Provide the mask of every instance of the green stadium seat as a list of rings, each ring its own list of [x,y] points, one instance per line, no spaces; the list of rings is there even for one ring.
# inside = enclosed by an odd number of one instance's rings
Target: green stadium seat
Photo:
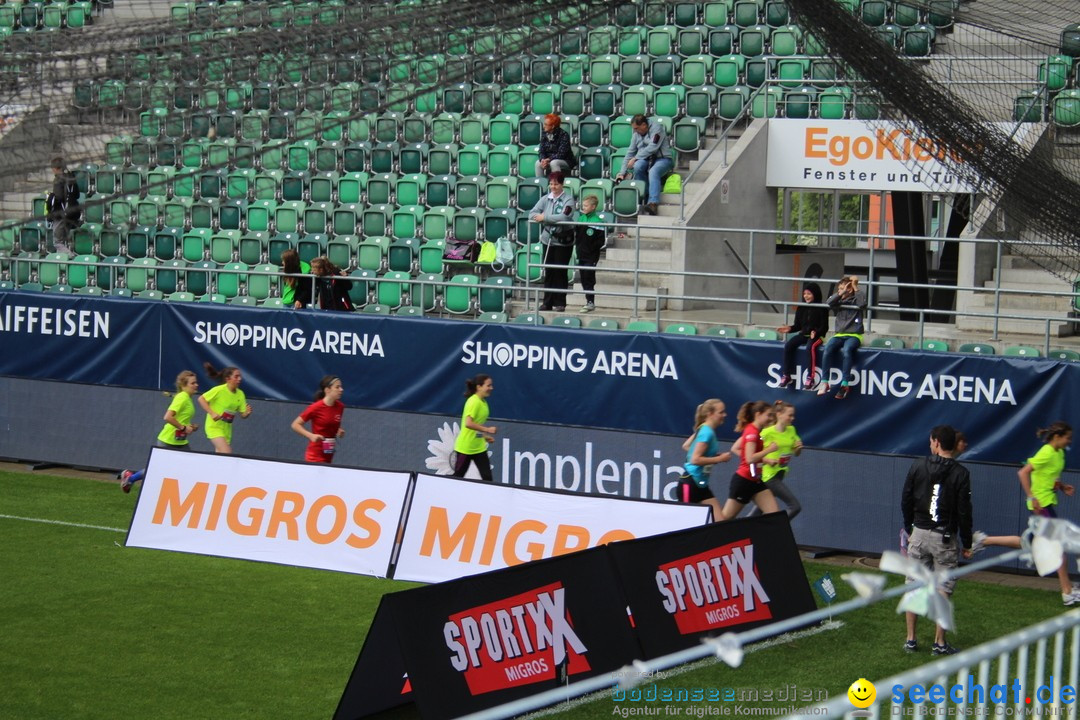
[[[1051,359],[1066,361],[1080,361],[1080,352],[1068,349],[1059,349],[1052,349],[1048,354],[1047,357]]]
[[[1039,64],[1038,79],[1039,83],[1045,85],[1049,91],[1054,92],[1064,89],[1067,85],[1071,77],[1073,68],[1073,58],[1068,55],[1051,55]]]
[[[653,333],[658,332],[658,327],[656,323],[651,321],[635,320],[630,322],[626,325],[625,330],[635,332]]]
[[[698,335],[697,327],[693,325],[684,323],[668,324],[664,329],[664,334],[693,335]],[[630,323],[627,327],[627,329],[640,329],[630,327],[636,323]]]
[[[904,349],[905,345],[904,341],[898,338],[886,337],[875,337],[870,343],[870,347],[884,349]]]
[[[635,180],[625,180],[614,187],[612,195],[612,210],[616,216],[623,217],[637,216],[641,203],[645,197],[645,183]]]
[[[513,286],[513,279],[506,276],[493,275],[486,278],[478,289],[478,307],[480,312],[495,312],[504,313],[507,309],[507,305]]]
[[[1006,356],[1015,357],[1041,357],[1042,355],[1041,351],[1037,348],[1029,346],[1024,346],[1010,346],[1006,347],[1003,354]]]
[[[1041,88],[1027,91],[1022,91],[1014,100],[1013,120],[1017,122],[1042,122],[1046,115],[1046,92]],[[1063,113],[1068,114],[1068,108],[1063,105]]]
[[[515,316],[511,322],[515,324],[540,325],[544,325],[546,322],[544,317],[539,313],[528,312]]]
[[[1059,92],[1052,100],[1052,117],[1055,124],[1067,127],[1072,127],[1080,125],[1080,89],[1069,88]]]
[[[903,31],[901,41],[904,55],[911,57],[922,57],[929,56],[932,52],[936,31],[932,25],[920,23]]]
[[[958,348],[958,352],[963,353],[987,355],[995,355],[995,349],[992,345],[981,343],[964,343]]]
[[[705,335],[713,337],[717,337],[730,339],[739,337],[736,328],[725,326],[711,326],[706,330]]]
[[[746,339],[756,340],[775,341],[779,339],[778,334],[775,330],[764,328],[756,328],[751,330],[747,330],[744,336]]]
[[[914,343],[913,349],[932,352],[946,352],[949,350],[948,345],[946,342],[938,340],[922,340],[924,341]]]
[[[554,315],[550,321],[550,325],[554,327],[571,328],[582,328],[582,323],[581,319],[575,316],[565,315]]]
[[[473,314],[476,310],[476,300],[479,283],[478,276],[471,274],[459,274],[450,279],[448,286],[444,290],[443,306],[450,314]]]
[[[919,5],[911,4],[904,2],[898,2],[893,5],[892,12],[892,21],[899,26],[906,28],[912,27],[920,23],[922,12]]]
[[[727,120],[733,120],[738,117],[749,100],[751,92],[751,87],[744,85],[732,87],[723,89],[718,95],[717,113],[718,117]]]

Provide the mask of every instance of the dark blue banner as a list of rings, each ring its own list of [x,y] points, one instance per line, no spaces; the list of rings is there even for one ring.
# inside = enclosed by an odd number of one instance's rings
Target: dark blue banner
[[[133,387],[155,388],[161,386],[159,334],[160,314],[154,304],[120,299],[104,300],[35,293],[6,293],[0,293],[0,374],[17,377]]]
[[[323,374],[341,376],[348,406],[453,415],[461,412],[465,379],[481,372],[492,376],[496,387],[490,402],[494,424],[500,419],[680,435],[690,433],[696,404],[712,396],[728,404],[729,420],[720,437],[733,436],[735,411],[743,401],[787,399],[798,407],[796,426],[807,446],[889,454],[925,454],[930,427],[947,422],[963,430],[973,442],[966,459],[1020,463],[1039,446],[1033,431],[1056,419],[1070,420],[1080,386],[1080,366],[1059,361],[860,349],[850,395],[842,401],[778,387],[782,347],[777,343],[693,337],[329,313],[235,308],[215,305],[151,303],[0,293],[0,335],[4,340],[0,375],[153,388],[167,387],[182,368],[199,371],[203,361],[240,367],[248,396],[297,401],[309,400]]]

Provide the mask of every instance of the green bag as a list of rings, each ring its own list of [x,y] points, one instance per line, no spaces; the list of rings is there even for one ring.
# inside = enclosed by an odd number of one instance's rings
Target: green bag
[[[676,173],[670,173],[667,177],[664,183],[662,191],[663,194],[681,194],[682,188],[681,177]]]
[[[489,241],[484,241],[481,245],[479,253],[476,262],[478,264],[488,264],[493,263],[496,259],[496,243]]]

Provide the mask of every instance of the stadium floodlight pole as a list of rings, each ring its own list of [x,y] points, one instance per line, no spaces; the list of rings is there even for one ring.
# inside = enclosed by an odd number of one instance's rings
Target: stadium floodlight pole
[[[727,633],[719,637],[705,639],[699,645],[647,661],[636,660],[630,665],[614,672],[596,676],[478,712],[462,716],[462,720],[500,720],[561,703],[592,692],[611,689],[627,689],[639,684],[654,673],[715,655],[735,667],[741,662],[744,646],[830,619],[841,614],[863,608],[878,602],[899,596],[926,585],[926,581],[918,580],[881,591],[879,587],[848,601],[754,629],[738,633]],[[943,573],[941,578],[957,578],[1004,563],[1030,556],[1029,549],[1020,548]]]

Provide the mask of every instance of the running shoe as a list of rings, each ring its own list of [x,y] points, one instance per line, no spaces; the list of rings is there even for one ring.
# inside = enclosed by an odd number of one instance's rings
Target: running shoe
[[[120,473],[121,489],[124,493],[129,493],[133,484],[130,480],[131,476],[135,473],[129,470],[124,470]]]
[[[918,645],[916,640],[909,640],[905,642],[903,647],[905,651],[909,653],[913,653],[918,651]]]
[[[835,395],[835,399],[844,399],[848,396],[849,392],[849,387],[846,385],[841,385],[838,391]]]
[[[931,654],[935,656],[953,655],[959,652],[959,650],[951,645],[947,642],[941,644],[933,643]]]

